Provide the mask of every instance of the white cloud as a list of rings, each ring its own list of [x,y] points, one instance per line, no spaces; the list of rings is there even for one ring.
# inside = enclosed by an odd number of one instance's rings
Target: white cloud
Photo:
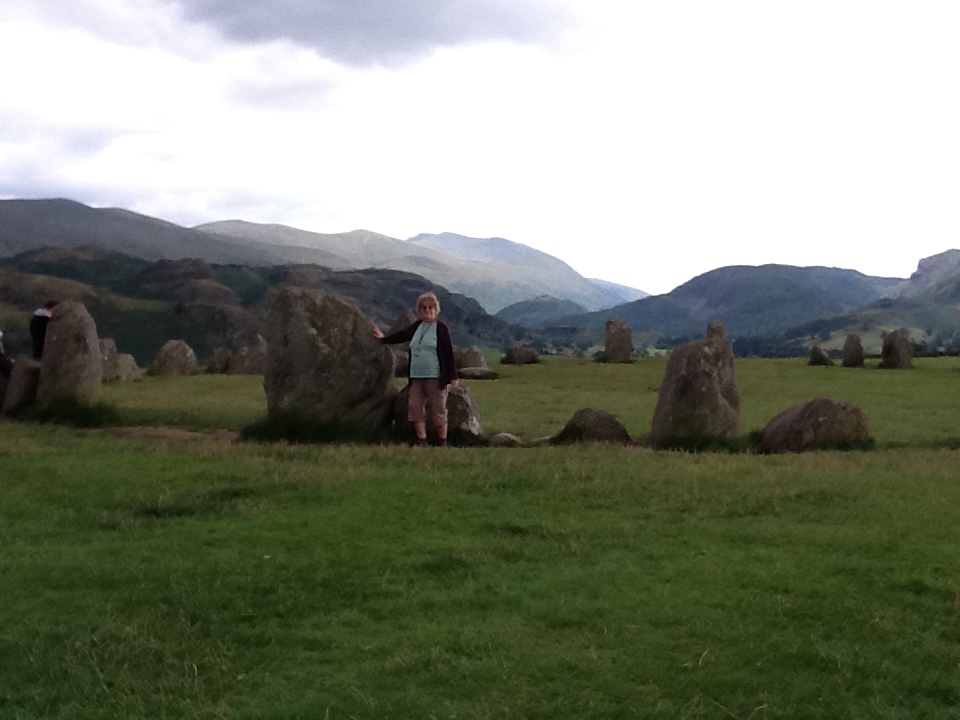
[[[959,8],[944,1],[909,6],[882,0],[787,4],[765,1],[626,3],[615,0],[571,0],[562,13],[556,3],[464,2],[453,16],[424,21],[438,7],[425,1],[402,4],[411,11],[393,26],[376,13],[337,18],[321,33],[316,19],[345,8],[382,11],[381,3],[320,3],[307,23],[296,1],[269,5],[276,17],[259,29],[240,4],[200,3],[184,13],[162,0],[9,0],[0,13],[0,64],[13,70],[0,74],[0,193],[9,196],[64,195],[93,204],[118,205],[186,224],[235,217],[332,233],[362,227],[400,237],[447,230],[468,235],[509,237],[559,256],[581,272],[660,293],[719,265],[774,262],[847,266],[873,274],[904,276],[924,257],[957,245],[960,100],[954,92],[960,71]],[[463,23],[483,7],[492,21],[472,30]],[[357,46],[332,53],[320,47],[331,39]],[[398,51],[404,64],[388,64]]]

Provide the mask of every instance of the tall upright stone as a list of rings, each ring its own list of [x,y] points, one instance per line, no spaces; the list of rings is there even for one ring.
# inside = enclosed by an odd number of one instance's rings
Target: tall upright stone
[[[675,444],[734,438],[739,433],[740,397],[735,375],[733,351],[722,323],[711,322],[704,340],[687,343],[676,348],[668,359],[650,431],[642,443],[654,447],[667,447]]]
[[[606,322],[605,331],[605,347],[603,361],[607,363],[625,363],[630,361],[634,350],[632,334],[632,330],[628,324],[618,319],[610,319]]]
[[[912,368],[913,351],[908,332],[902,328],[887,334],[883,342],[881,353],[881,361],[879,367],[883,369],[908,369]]]
[[[389,426],[392,404],[397,392],[393,383],[394,371],[393,356],[389,348],[374,338],[374,325],[352,302],[331,293],[299,288],[285,288],[275,295],[269,306],[267,328],[267,359],[264,383],[268,415],[276,417],[287,416],[364,433],[378,431]]]
[[[852,333],[847,335],[844,343],[841,363],[843,367],[863,367],[865,363],[865,355],[861,339],[859,335]]]
[[[96,324],[83,304],[77,301],[68,300],[58,303],[48,323],[37,391],[37,403],[42,406],[61,400],[66,400],[91,405],[100,398],[102,381],[102,362]]]

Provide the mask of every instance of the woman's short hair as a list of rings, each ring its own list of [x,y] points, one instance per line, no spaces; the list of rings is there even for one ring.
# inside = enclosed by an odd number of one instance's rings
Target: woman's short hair
[[[418,310],[425,304],[435,305],[439,313],[440,308],[440,304],[436,295],[432,292],[425,292],[418,297],[416,306]]]

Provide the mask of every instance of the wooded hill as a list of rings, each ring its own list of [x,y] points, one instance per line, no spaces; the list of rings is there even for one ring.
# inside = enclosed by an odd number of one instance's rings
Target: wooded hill
[[[485,312],[476,301],[437,286],[420,276],[391,270],[334,271],[317,265],[256,266],[233,264],[214,265],[197,259],[149,261],[96,247],[63,248],[41,248],[0,260],[0,320],[8,352],[27,352],[29,345],[27,327],[32,311],[48,299],[77,299],[85,303],[97,323],[99,336],[113,338],[121,352],[132,353],[142,367],[150,364],[164,341],[183,338],[203,360],[219,345],[236,349],[252,343],[259,332],[262,336],[266,302],[272,289],[287,285],[321,289],[351,298],[384,329],[389,328],[404,310],[411,309],[419,293],[432,289],[441,300],[442,318],[452,327],[457,344],[505,347],[514,341],[540,342],[522,327],[509,324]]]
[[[647,297],[601,311],[581,312],[585,306],[557,293],[536,293],[500,310],[498,318],[487,313],[479,301],[416,273],[386,268],[348,269],[389,245],[395,255],[413,252],[417,267],[432,267],[436,245],[461,255],[456,262],[476,266],[485,262],[531,264],[539,252],[502,239],[488,239],[471,251],[469,239],[450,234],[418,236],[413,243],[362,231],[342,234],[334,250],[313,245],[316,234],[283,227],[233,222],[194,230],[122,210],[97,210],[68,200],[0,201],[0,258],[0,323],[10,348],[25,343],[28,315],[48,297],[76,297],[89,304],[103,335],[115,337],[122,352],[132,352],[141,364],[148,363],[164,340],[176,337],[187,340],[201,356],[218,345],[237,346],[263,326],[263,303],[270,289],[286,283],[326,289],[355,299],[362,310],[388,328],[421,290],[434,289],[442,299],[444,319],[452,325],[460,345],[481,344],[503,349],[514,340],[529,342],[542,351],[590,351],[602,343],[606,319],[621,318],[635,330],[636,345],[669,347],[703,335],[707,322],[721,320],[740,355],[804,355],[815,341],[826,349],[838,349],[848,331],[861,334],[869,351],[878,350],[882,333],[902,326],[910,330],[912,339],[936,347],[960,348],[960,251],[952,250],[920,261],[917,273],[907,280],[871,277],[853,270],[776,265],[724,267],[698,276],[665,295]],[[489,286],[530,293],[532,288],[509,281],[494,283],[475,278],[479,290]],[[552,257],[549,263],[559,272],[563,264]],[[463,259],[471,252],[480,253],[475,260]]]

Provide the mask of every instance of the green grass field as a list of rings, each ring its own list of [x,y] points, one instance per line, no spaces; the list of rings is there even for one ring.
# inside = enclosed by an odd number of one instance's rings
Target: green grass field
[[[365,445],[302,446],[232,443],[206,429],[240,429],[264,413],[264,396],[259,378],[209,376],[158,378],[106,387],[105,397],[128,425],[168,425],[199,431],[187,436],[138,437],[122,429],[88,430],[6,421],[0,431],[0,718],[960,718],[960,429],[960,362],[945,358],[918,361],[911,372],[806,367],[803,361],[738,360],[744,434],[790,405],[819,395],[854,402],[867,412],[876,450],[779,456],[692,454],[606,446],[447,450]],[[648,429],[665,360],[649,359],[620,367],[565,359],[524,367],[498,366],[499,380],[469,383],[488,433],[508,430],[528,439],[554,434],[581,406],[608,409],[637,437]]]

